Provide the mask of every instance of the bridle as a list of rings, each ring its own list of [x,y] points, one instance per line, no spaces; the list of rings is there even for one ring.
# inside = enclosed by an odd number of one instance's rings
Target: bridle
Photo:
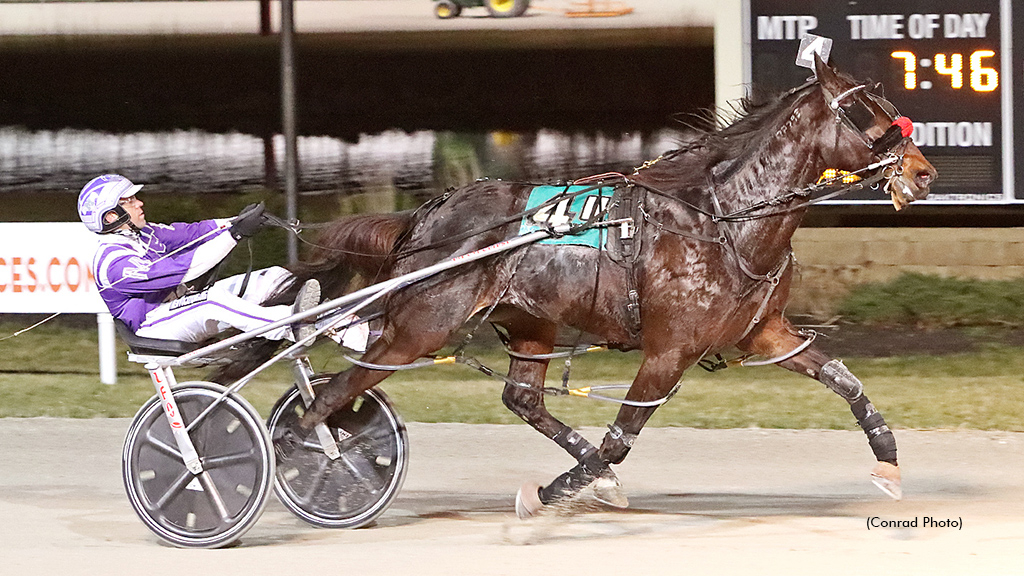
[[[709,188],[714,214],[712,218],[718,229],[721,242],[732,255],[742,273],[752,280],[767,283],[768,287],[756,312],[749,322],[741,337],[745,338],[761,321],[780,281],[793,257],[791,250],[770,272],[762,274],[754,272],[735,246],[735,242],[729,235],[725,223],[752,220],[777,216],[804,209],[811,205],[864,188],[878,189],[885,180],[884,189],[887,193],[902,174],[903,157],[913,129],[909,119],[900,115],[894,106],[886,100],[867,91],[867,84],[860,84],[833,96],[824,85],[819,86],[828,101],[828,108],[835,114],[837,147],[840,124],[854,132],[877,160],[858,170],[828,178],[823,178],[803,188],[795,189],[726,214],[722,212],[722,207],[712,184]],[[891,120],[891,124],[879,138],[871,140],[866,133],[876,124],[874,111],[859,98],[848,98],[862,91],[871,101],[879,106]],[[807,339],[791,351],[781,356],[757,362],[750,365],[774,364],[794,356],[811,344],[816,335],[813,331],[802,333]],[[845,182],[851,176],[856,176],[855,181],[795,206],[777,208],[793,199],[811,197],[817,192],[827,189],[837,182]],[[795,88],[789,95],[802,90],[818,81],[812,80],[802,86]],[[844,105],[843,100],[852,100]]]
[[[909,119],[901,115],[895,107],[887,100],[870,92],[867,84],[860,84],[832,97],[827,105],[836,115],[837,123],[843,123],[860,137],[867,147],[877,156],[888,152],[905,143],[912,133],[913,126]],[[855,99],[844,106],[841,101],[861,91],[884,111],[892,123],[882,136],[873,141],[869,140],[866,133],[874,124],[874,113],[861,99]],[[822,90],[826,97],[831,96],[826,87],[822,86]]]

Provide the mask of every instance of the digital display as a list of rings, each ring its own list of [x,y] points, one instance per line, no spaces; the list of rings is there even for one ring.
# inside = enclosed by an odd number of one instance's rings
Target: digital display
[[[1013,77],[1011,0],[839,0],[745,0],[744,36],[748,43],[746,79],[756,92],[767,94],[785,91],[803,82],[812,72],[795,64],[800,38],[808,33],[833,39],[830,62],[838,69],[860,80],[882,82],[886,98],[915,123],[912,139],[939,172],[939,178],[932,186],[928,202],[982,204],[1024,201],[1024,189],[1019,200],[1015,195],[1013,113]],[[866,190],[837,202],[888,202]]]

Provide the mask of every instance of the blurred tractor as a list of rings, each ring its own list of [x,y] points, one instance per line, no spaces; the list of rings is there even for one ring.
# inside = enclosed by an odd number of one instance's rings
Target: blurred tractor
[[[492,17],[501,18],[517,17],[523,15],[529,7],[530,0],[436,0],[434,11],[437,17],[443,19],[458,17],[461,13],[463,8],[478,7],[482,6],[486,8]]]

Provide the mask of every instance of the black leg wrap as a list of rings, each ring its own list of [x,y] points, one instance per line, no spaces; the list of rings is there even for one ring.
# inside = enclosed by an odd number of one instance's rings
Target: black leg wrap
[[[565,426],[551,439],[558,445],[575,458],[578,462],[582,462],[592,456],[596,453],[596,448],[583,437],[568,426]]]
[[[851,405],[851,410],[868,438],[869,444],[877,460],[897,464],[897,450],[895,438],[881,414],[877,412],[865,395]]]
[[[542,503],[547,505],[560,499],[574,495],[600,476],[603,470],[607,469],[607,465],[595,457],[591,457],[561,475],[550,484],[539,489],[539,496]]]

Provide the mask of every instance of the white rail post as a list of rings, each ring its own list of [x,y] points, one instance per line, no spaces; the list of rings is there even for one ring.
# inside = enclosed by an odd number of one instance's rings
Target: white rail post
[[[98,344],[100,379],[101,383],[106,384],[116,384],[117,378],[117,370],[114,323],[112,315],[108,313],[97,313],[98,335]]]

